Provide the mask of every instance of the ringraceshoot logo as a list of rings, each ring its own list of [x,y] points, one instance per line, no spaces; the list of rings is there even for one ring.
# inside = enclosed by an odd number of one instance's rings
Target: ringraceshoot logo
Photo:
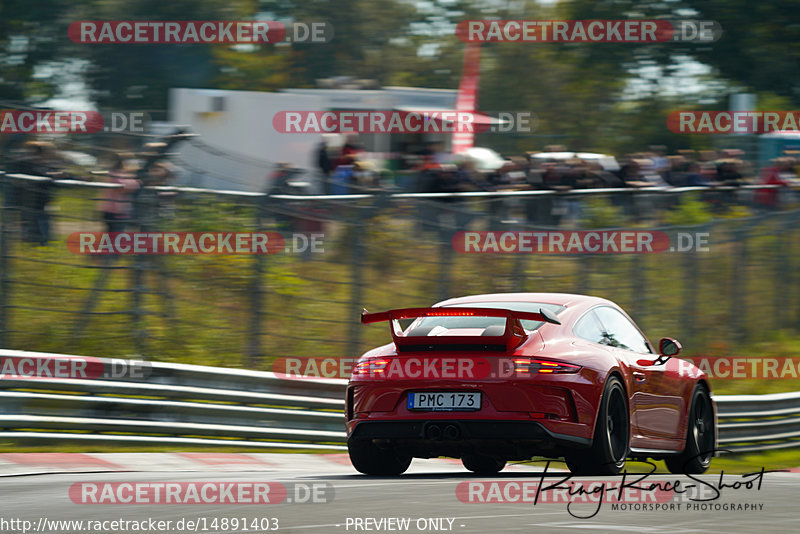
[[[455,493],[459,502],[471,504],[498,504],[502,503],[535,505],[552,504],[562,504],[573,518],[586,519],[594,518],[605,505],[610,505],[612,511],[697,511],[720,510],[753,512],[762,510],[764,505],[752,502],[742,503],[715,502],[727,493],[742,493],[752,499],[761,489],[765,474],[771,472],[762,467],[759,471],[737,475],[727,475],[721,470],[719,475],[706,479],[693,476],[667,478],[663,475],[655,473],[656,465],[650,462],[638,462],[650,468],[648,473],[630,473],[626,470],[619,477],[590,480],[576,480],[570,474],[549,472],[551,461],[546,461],[543,472],[534,480],[463,481],[456,486]]]

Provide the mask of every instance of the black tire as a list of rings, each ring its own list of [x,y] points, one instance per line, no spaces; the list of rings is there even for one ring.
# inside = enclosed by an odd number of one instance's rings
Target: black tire
[[[381,449],[374,445],[371,440],[348,440],[348,450],[350,459],[352,464],[356,470],[366,475],[385,476],[396,476],[401,474],[407,470],[413,458],[409,455],[398,454],[394,449]]]
[[[700,474],[706,471],[710,465],[716,447],[713,410],[709,392],[705,386],[697,385],[694,390],[688,415],[686,444],[683,452],[677,455],[666,457],[665,462],[670,472],[674,474]]]
[[[630,422],[627,395],[619,378],[612,376],[606,383],[598,414],[592,445],[589,449],[585,449],[566,455],[566,462],[568,467],[573,474],[586,475],[612,475],[620,473],[624,467],[629,450],[630,430]]]
[[[464,467],[470,471],[480,475],[490,475],[498,473],[505,467],[506,463],[505,459],[493,457],[488,455],[476,454],[464,456],[461,460]]]

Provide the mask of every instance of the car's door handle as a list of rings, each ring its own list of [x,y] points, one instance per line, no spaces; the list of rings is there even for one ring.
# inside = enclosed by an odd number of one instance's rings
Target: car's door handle
[[[637,372],[633,372],[633,376],[634,376],[636,382],[640,383],[646,381],[646,377],[645,373]]]

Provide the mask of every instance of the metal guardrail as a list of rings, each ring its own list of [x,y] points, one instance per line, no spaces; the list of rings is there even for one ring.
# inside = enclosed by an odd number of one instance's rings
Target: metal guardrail
[[[99,358],[86,358],[90,362],[101,362],[104,370],[97,379],[22,377],[0,377],[0,438],[42,440],[227,446],[314,450],[341,450],[345,439],[343,428],[343,381],[322,379],[313,382],[282,379],[268,372],[155,362],[137,362]],[[0,357],[52,359],[63,355],[0,349]],[[105,378],[123,365],[134,366],[137,371],[118,378]]]
[[[162,445],[199,445],[317,450],[342,450],[345,439],[342,414],[345,380],[331,379],[295,380],[282,378],[268,372],[156,362],[140,362],[143,374],[112,379],[71,379],[28,377],[0,378],[0,439],[134,443]],[[800,446],[800,392],[763,395],[715,396],[719,412],[719,447],[730,451],[745,452]],[[0,368],[4,357],[40,359],[60,358],[64,355],[0,349]],[[121,360],[90,358],[101,363],[105,372],[120,366]]]

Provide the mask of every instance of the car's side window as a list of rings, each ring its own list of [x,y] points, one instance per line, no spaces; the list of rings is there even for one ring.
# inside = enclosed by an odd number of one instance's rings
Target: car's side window
[[[637,328],[624,315],[614,308],[604,306],[595,309],[594,312],[601,323],[604,333],[604,340],[600,343],[640,353],[652,353],[645,338],[641,334]]]
[[[596,343],[604,343],[605,338],[603,329],[595,314],[594,310],[591,310],[582,317],[576,324],[572,333],[581,338]]]

